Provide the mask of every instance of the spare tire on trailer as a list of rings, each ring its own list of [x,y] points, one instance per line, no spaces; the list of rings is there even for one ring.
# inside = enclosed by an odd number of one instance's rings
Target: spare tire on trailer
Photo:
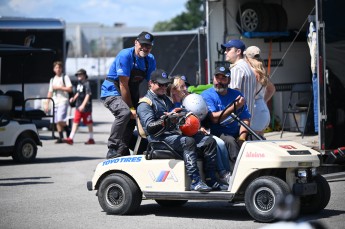
[[[244,32],[264,32],[268,31],[269,27],[269,13],[267,9],[265,8],[265,4],[261,3],[257,3],[249,2],[251,3],[246,3],[241,6],[237,16],[238,23],[240,24],[243,31]]]

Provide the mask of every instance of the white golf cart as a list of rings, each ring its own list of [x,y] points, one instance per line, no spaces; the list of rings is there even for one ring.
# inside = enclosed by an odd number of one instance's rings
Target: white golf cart
[[[99,202],[104,211],[110,214],[132,214],[138,209],[143,199],[153,199],[161,206],[181,206],[189,200],[221,200],[233,202],[244,202],[247,210],[254,219],[261,222],[270,222],[275,220],[275,212],[280,201],[289,194],[293,194],[300,202],[300,209],[302,213],[315,213],[325,208],[331,196],[329,184],[321,175],[317,174],[317,169],[320,165],[320,153],[312,149],[292,141],[270,141],[264,140],[238,119],[237,115],[233,113],[231,116],[247,128],[249,132],[259,140],[244,142],[241,148],[231,177],[229,181],[229,187],[227,191],[215,191],[204,193],[189,190],[191,180],[186,175],[184,163],[180,155],[165,144],[166,148],[163,151],[161,146],[156,149],[157,144],[164,146],[164,142],[153,142],[149,143],[146,151],[141,155],[133,155],[106,160],[98,164],[91,181],[87,182],[88,191],[96,190]],[[202,161],[197,163],[202,172]]]
[[[0,95],[0,157],[6,157],[11,156],[17,162],[22,163],[26,163],[34,161],[36,157],[37,153],[37,145],[42,146],[36,127],[30,120],[13,118],[11,115],[11,113],[13,106],[13,100],[11,96],[5,95]]]

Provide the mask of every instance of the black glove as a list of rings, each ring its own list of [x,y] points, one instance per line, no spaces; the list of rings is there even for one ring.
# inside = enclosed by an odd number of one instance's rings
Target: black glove
[[[176,124],[178,123],[178,119],[179,119],[178,115],[177,115],[173,113],[174,114],[166,115],[162,116],[162,118],[164,121],[164,125],[167,131],[168,130],[174,130],[172,129],[176,128]]]

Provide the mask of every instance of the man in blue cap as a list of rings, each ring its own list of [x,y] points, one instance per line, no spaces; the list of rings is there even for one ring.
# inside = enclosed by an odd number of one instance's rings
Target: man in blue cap
[[[154,56],[150,53],[152,49],[154,39],[153,35],[147,32],[142,31],[134,42],[134,47],[124,49],[119,52],[110,68],[109,72],[101,88],[101,99],[105,107],[109,109],[115,117],[115,119],[112,125],[110,135],[108,141],[108,151],[106,157],[106,159],[129,155],[129,143],[136,124],[135,120],[136,114],[136,109],[139,99],[139,84],[145,79],[148,81],[152,72],[156,69],[156,62]]]
[[[222,50],[223,49],[226,61],[230,61],[231,65],[230,69],[231,73],[231,80],[229,86],[230,88],[235,89],[239,91],[243,94],[250,113],[253,117],[254,104],[254,100],[256,89],[256,78],[254,73],[247,62],[242,58],[244,57],[245,45],[242,41],[237,39],[233,39],[224,44],[221,45]]]
[[[236,109],[239,109],[243,107],[243,111],[239,115],[240,120],[241,120],[248,125],[250,124],[250,115],[247,108],[246,102],[241,92],[227,87],[232,80],[232,76],[229,70],[223,66],[220,66],[215,69],[213,80],[213,87],[210,88],[202,92],[201,95],[204,99],[208,107],[208,117],[211,134],[216,136],[223,140],[228,150],[230,162],[230,171],[233,171],[240,148],[247,137],[247,132],[245,127],[239,125],[238,121],[229,118],[231,113],[236,111],[234,105],[225,111],[221,117],[220,116],[227,105],[237,100],[236,105]],[[222,157],[224,167],[227,167],[225,163],[227,162],[228,158]]]

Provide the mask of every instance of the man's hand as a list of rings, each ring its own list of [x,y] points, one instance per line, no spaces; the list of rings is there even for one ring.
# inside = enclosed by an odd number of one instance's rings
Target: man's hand
[[[235,102],[236,108],[237,109],[238,109],[244,106],[245,102],[245,98],[239,95],[236,99],[237,100],[239,100]]]
[[[175,128],[179,118],[177,114],[175,113],[169,113],[167,114],[162,116],[162,118],[164,122],[164,127],[165,125],[166,130],[171,130]]]
[[[239,138],[237,139],[237,143],[239,147],[240,148],[241,148],[243,143],[245,142],[245,139]]]
[[[131,109],[130,112],[131,110],[131,114],[130,119],[136,119],[137,114],[135,109]]]

